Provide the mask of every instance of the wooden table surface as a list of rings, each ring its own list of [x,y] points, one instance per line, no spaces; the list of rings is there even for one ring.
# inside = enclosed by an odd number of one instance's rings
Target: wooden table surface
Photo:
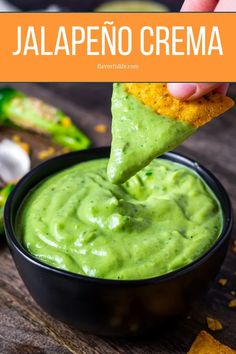
[[[211,316],[221,321],[224,330],[212,334],[218,339],[230,346],[236,347],[236,309],[227,308],[228,303],[233,297],[230,291],[236,291],[236,255],[232,250],[233,240],[236,240],[235,229],[229,251],[220,273],[205,298],[194,306],[188,317],[177,324],[170,330],[160,334],[157,332],[152,338],[138,338],[132,339],[99,337],[74,330],[52,318],[42,311],[29,295],[17,272],[5,243],[1,239],[0,256],[0,354],[71,354],[113,354],[117,353],[154,354],[183,354],[187,352],[193,340],[200,330],[207,329],[206,322],[206,316]],[[111,84],[70,84],[16,84],[19,88],[61,108],[73,118],[77,123],[91,138],[95,146],[106,145],[110,143],[110,102]],[[234,109],[222,117],[203,128],[180,147],[178,151],[198,161],[213,171],[222,182],[230,195],[234,210],[236,206],[236,110]],[[43,149],[49,143],[44,139],[24,132],[23,139],[33,144],[33,156],[34,164],[37,160],[37,152]],[[108,130],[106,134],[100,134],[94,130],[97,123],[107,124]],[[0,139],[15,133],[1,128],[0,133]],[[228,282],[225,287],[219,286],[218,278],[227,278]],[[231,87],[230,95],[236,100],[236,85]]]

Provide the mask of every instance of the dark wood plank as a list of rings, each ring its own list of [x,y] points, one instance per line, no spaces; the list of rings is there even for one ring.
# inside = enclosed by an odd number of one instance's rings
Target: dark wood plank
[[[42,311],[34,302],[28,293],[19,277],[6,246],[2,245],[0,253],[0,353],[8,354],[23,353],[49,354],[54,353],[109,354],[123,353],[144,354],[148,353],[169,354],[181,354],[186,353],[191,343],[200,330],[207,329],[205,316],[209,315],[216,318],[222,322],[224,329],[220,332],[215,332],[214,336],[232,347],[236,347],[236,311],[227,307],[228,302],[233,298],[229,291],[236,290],[236,256],[230,248],[220,273],[204,299],[195,304],[188,318],[173,326],[167,331],[161,333],[157,332],[155,336],[151,338],[119,339],[103,338],[79,332],[53,319]],[[104,84],[94,86],[87,84],[14,84],[19,88],[61,108],[72,117],[79,127],[89,134],[95,146],[109,145],[111,139],[110,130],[109,98],[103,99],[111,94],[111,86]],[[178,151],[198,161],[213,171],[220,179],[229,193],[235,211],[236,205],[236,165],[235,161],[236,151],[236,109],[233,109],[223,117],[203,128],[181,146]],[[27,133],[23,133],[23,138],[33,145],[34,163],[37,163],[37,152],[51,143],[41,137],[37,137]],[[98,134],[94,128],[97,123],[107,124],[108,130],[107,134]],[[229,279],[227,286],[221,287],[216,280],[222,277]],[[1,130],[0,137],[13,134],[10,130]],[[231,96],[236,100],[236,85],[231,87]],[[236,239],[235,229],[232,239]],[[93,97],[96,91],[96,99]]]

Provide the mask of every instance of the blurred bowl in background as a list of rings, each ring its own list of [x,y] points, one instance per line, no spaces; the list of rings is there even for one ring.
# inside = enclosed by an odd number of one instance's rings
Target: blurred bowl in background
[[[135,0],[119,1],[121,0],[117,1],[112,1],[106,2],[96,8],[95,11],[100,12],[165,12],[169,11],[168,7],[164,5],[154,1]]]

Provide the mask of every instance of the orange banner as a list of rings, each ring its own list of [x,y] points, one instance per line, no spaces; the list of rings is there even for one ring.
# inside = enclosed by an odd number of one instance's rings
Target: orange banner
[[[236,31],[236,13],[148,13],[144,14],[136,13],[11,13],[5,14],[0,13],[0,82],[61,81],[100,82],[104,81],[131,82],[162,82],[175,81],[214,82],[236,81],[236,51],[234,47],[234,35]]]

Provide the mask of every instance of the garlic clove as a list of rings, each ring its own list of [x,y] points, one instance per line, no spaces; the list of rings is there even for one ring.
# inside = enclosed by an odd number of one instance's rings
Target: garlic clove
[[[30,159],[27,153],[18,145],[12,141],[8,139],[4,139],[0,144],[0,179],[7,183],[14,181],[17,181],[22,178],[25,174],[29,172],[31,164]]]

